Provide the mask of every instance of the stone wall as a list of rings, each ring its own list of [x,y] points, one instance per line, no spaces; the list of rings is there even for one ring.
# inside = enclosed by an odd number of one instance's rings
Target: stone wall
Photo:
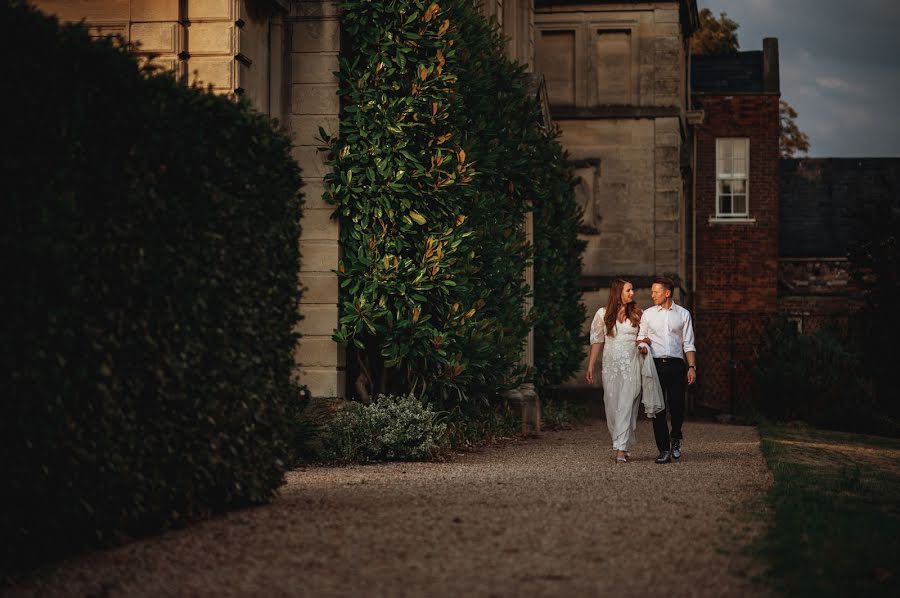
[[[683,278],[683,162],[686,71],[685,48],[678,2],[648,4],[612,3],[593,4],[543,3],[536,13],[536,70],[546,72],[553,119],[562,129],[562,142],[578,165],[582,183],[577,195],[585,210],[583,237],[587,242],[583,269],[587,289],[602,289],[613,276],[647,277],[661,272]]]
[[[125,41],[135,44],[138,56],[152,57],[152,62],[183,77],[187,81],[212,86],[217,93],[236,93],[246,97],[261,111],[279,118],[283,117],[281,97],[284,44],[280,8],[286,3],[272,0],[267,11],[250,11],[244,0],[84,0],[77,2],[66,0],[32,0],[34,6],[65,21],[84,21],[94,37],[121,36]]]
[[[535,69],[546,73],[553,118],[563,132],[561,140],[575,162],[581,183],[575,191],[584,210],[581,238],[587,242],[582,275],[583,299],[587,314],[583,330],[587,331],[596,310],[605,303],[611,278],[625,276],[635,284],[637,303],[643,307],[650,305],[649,285],[653,275],[664,274],[685,280],[684,228],[686,145],[687,80],[685,27],[679,2],[640,3],[612,2],[594,3],[540,2],[535,14]]]
[[[294,156],[303,170],[305,205],[300,243],[301,257],[300,279],[303,290],[299,331],[302,335],[296,355],[299,379],[308,386],[312,395],[318,397],[344,397],[346,386],[344,371],[345,349],[330,338],[338,323],[338,283],[336,274],[340,253],[338,240],[339,223],[332,215],[334,208],[323,201],[323,178],[326,173],[325,154],[316,149],[323,145],[318,139],[320,126],[330,134],[337,134],[340,105],[337,94],[338,82],[332,72],[337,71],[341,40],[340,22],[337,2],[313,0],[295,2],[289,20],[291,41],[290,64],[291,79],[289,124],[295,143]]]

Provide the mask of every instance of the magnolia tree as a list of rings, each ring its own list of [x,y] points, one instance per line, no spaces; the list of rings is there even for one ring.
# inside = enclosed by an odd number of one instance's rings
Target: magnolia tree
[[[575,230],[578,215],[569,172],[556,137],[541,126],[541,113],[522,68],[504,57],[504,40],[468,0],[448,0],[440,5],[400,0],[389,3],[357,1],[343,4],[342,23],[349,45],[340,60],[340,92],[344,106],[338,134],[321,131],[331,155],[325,193],[341,220],[342,259],[340,263],[341,317],[333,338],[349,347],[357,395],[365,401],[379,393],[412,394],[445,403],[492,396],[535,375],[522,365],[524,343],[530,326],[549,321],[562,322],[550,370],[577,366],[580,357],[579,332],[577,285],[579,254]],[[525,313],[525,268],[533,256],[523,228],[527,212],[535,211],[541,242],[558,246],[557,258],[536,263],[536,285],[554,285],[563,291],[543,295],[533,314]],[[545,276],[559,268],[558,259],[569,265],[569,278],[545,282]]]

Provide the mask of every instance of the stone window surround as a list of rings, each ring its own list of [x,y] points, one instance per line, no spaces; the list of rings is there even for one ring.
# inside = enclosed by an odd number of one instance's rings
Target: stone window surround
[[[597,105],[596,95],[597,71],[592,43],[597,33],[604,32],[628,32],[631,43],[630,88],[628,105],[640,104],[639,93],[640,55],[640,37],[637,30],[640,24],[638,18],[613,18],[605,19],[586,16],[580,18],[556,19],[535,24],[535,47],[539,44],[538,39],[543,32],[572,32],[575,37],[574,73],[575,77],[575,102],[573,108],[583,108]]]

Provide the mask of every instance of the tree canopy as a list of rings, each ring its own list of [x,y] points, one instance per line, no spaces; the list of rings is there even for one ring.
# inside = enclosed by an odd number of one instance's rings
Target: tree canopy
[[[779,145],[782,157],[791,158],[796,157],[800,153],[808,153],[810,146],[809,138],[807,134],[801,131],[795,121],[798,113],[787,101],[782,99],[780,105],[781,132]]]
[[[728,17],[727,13],[722,12],[717,19],[709,8],[703,8],[699,14],[699,26],[691,39],[691,53],[707,55],[736,53],[739,48],[737,32],[740,24]]]

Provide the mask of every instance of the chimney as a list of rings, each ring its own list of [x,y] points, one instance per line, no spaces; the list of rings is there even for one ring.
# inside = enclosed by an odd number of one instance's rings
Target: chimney
[[[780,94],[779,56],[778,55],[778,38],[764,38],[763,43],[763,91],[766,93]]]

